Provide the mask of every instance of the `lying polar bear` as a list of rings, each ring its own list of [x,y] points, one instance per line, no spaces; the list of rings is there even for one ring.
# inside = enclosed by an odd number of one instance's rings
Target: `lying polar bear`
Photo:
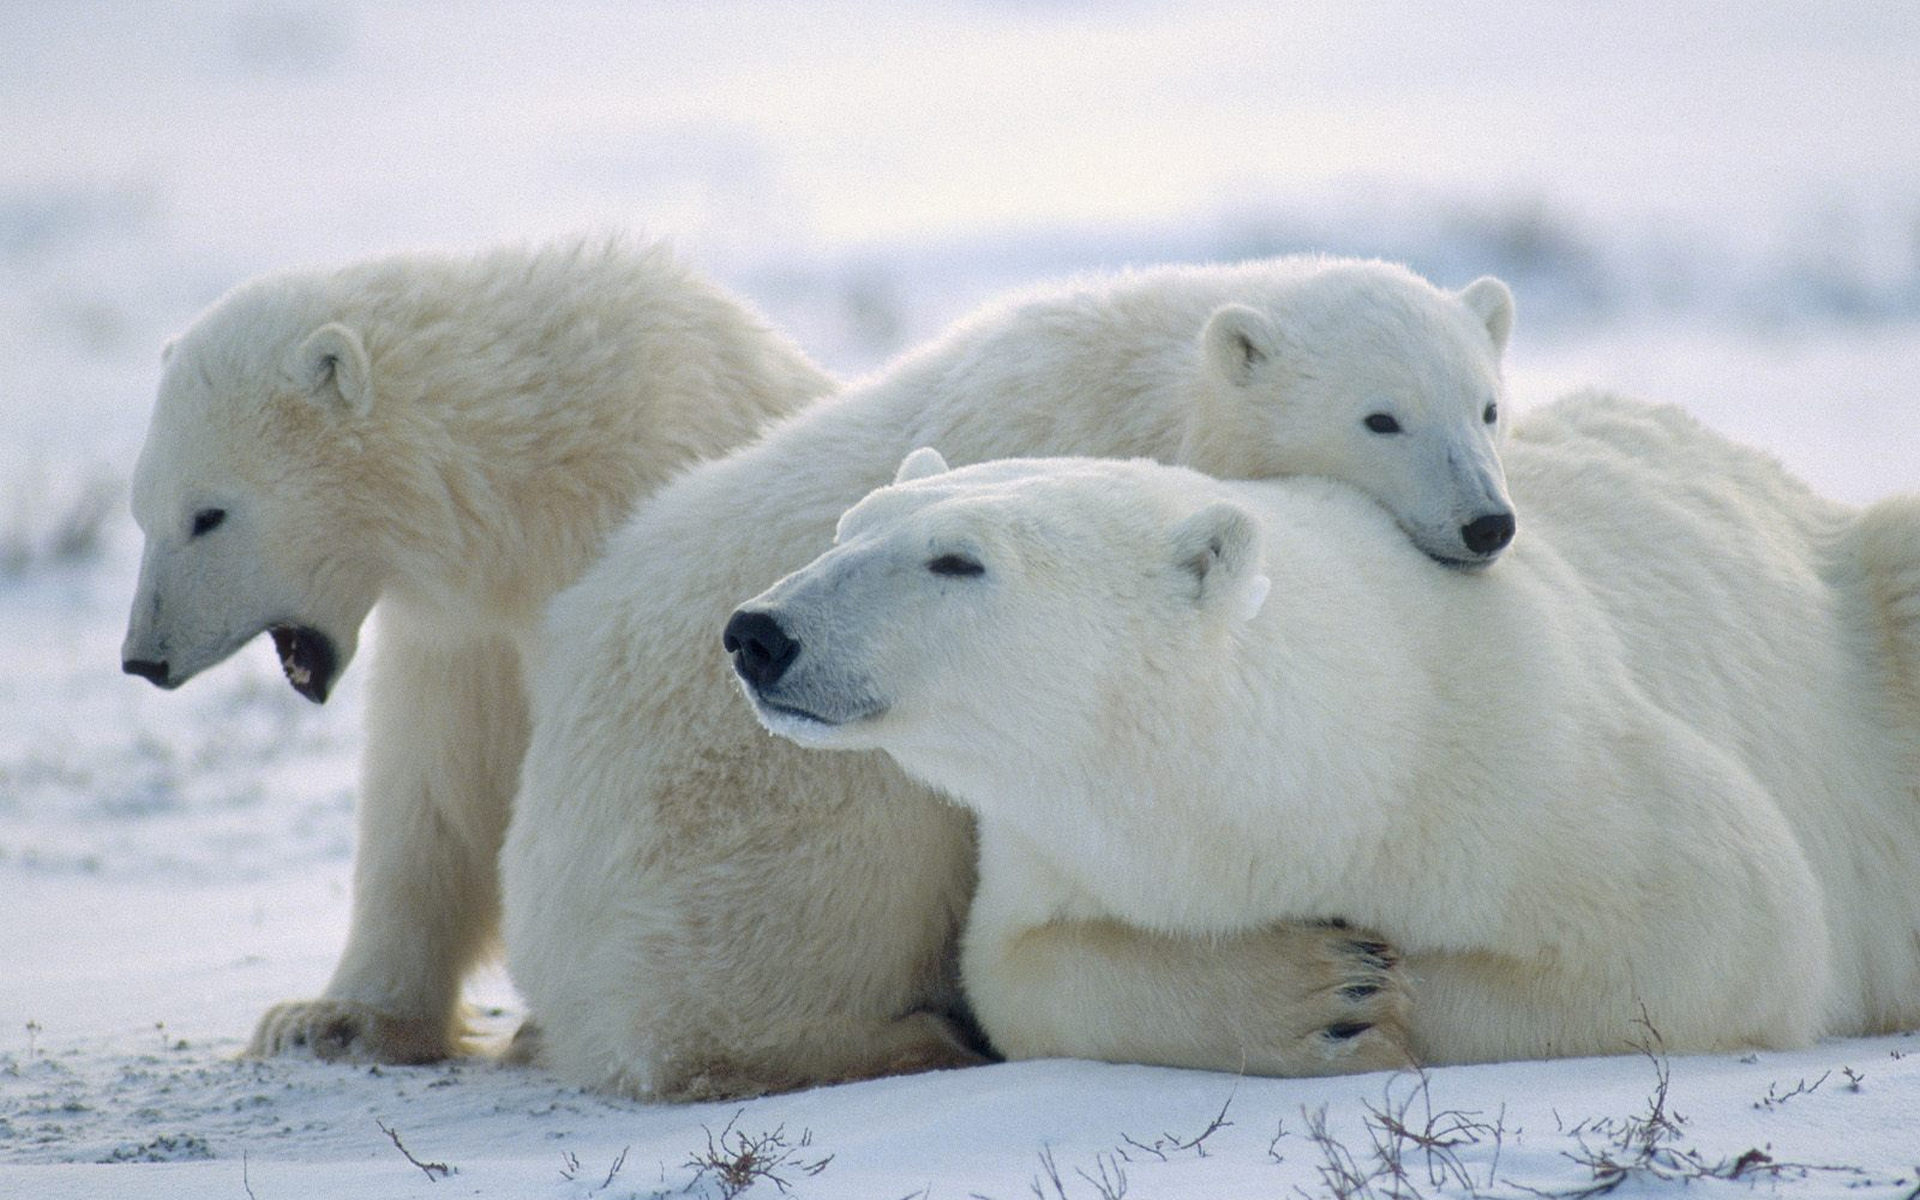
[[[1724,441],[1673,410],[1597,396],[1564,401],[1519,424],[1506,456],[1511,489],[1532,530],[1497,572],[1443,571],[1412,549],[1379,505],[1348,487],[1319,480],[1231,483],[1144,461],[1013,460],[954,470],[924,450],[841,520],[833,549],[740,608],[727,626],[737,672],[766,727],[808,747],[885,750],[910,774],[958,799],[980,818],[980,883],[963,946],[963,980],[985,1030],[1007,1055],[1130,1058],[1182,1012],[1178,980],[1147,954],[1128,973],[1094,972],[1049,950],[1054,923],[1100,920],[1195,938],[1235,934],[1274,920],[1344,917],[1378,930],[1409,955],[1415,1054],[1431,1063],[1619,1052],[1642,1011],[1675,1051],[1800,1046],[1812,1038],[1920,1025],[1920,719],[1898,699],[1887,661],[1912,663],[1920,572],[1864,546],[1920,547],[1908,501],[1861,513],[1811,494],[1767,458]],[[1904,620],[1886,604],[1889,580],[1904,586]]]
[[[710,638],[739,600],[810,559],[846,508],[887,480],[914,446],[938,443],[959,462],[1039,454],[1142,455],[1227,475],[1317,474],[1349,480],[1394,512],[1409,543],[1468,572],[1492,562],[1518,534],[1498,455],[1507,425],[1500,361],[1515,318],[1509,289],[1490,277],[1447,291],[1389,263],[1300,257],[1089,276],[994,302],[877,374],[775,425],[756,444],[688,470],[638,507],[598,561],[550,607],[546,662],[529,677],[533,729],[500,862],[507,965],[540,1031],[537,1058],[570,1083],[659,1099],[708,1100],[977,1061],[958,1002],[957,936],[973,887],[972,821],[878,755],[812,756],[768,737],[742,705]],[[1183,999],[1231,1022],[1260,1004],[1259,1018],[1207,1038],[1270,1070],[1331,1072],[1389,1067],[1404,1061],[1401,975],[1368,936],[1314,925],[1278,925],[1236,941],[1159,939],[1158,953],[1190,963]],[[1133,938],[1105,926],[1060,933],[1084,953],[1125,953]],[[1193,1040],[1173,1034],[1169,1059],[1196,1054]]]

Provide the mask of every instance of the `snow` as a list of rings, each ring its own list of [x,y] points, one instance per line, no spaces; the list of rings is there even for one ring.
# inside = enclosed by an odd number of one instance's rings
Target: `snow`
[[[696,1176],[689,1162],[729,1127],[753,1139],[781,1132],[801,1164],[832,1157],[817,1176],[781,1172],[799,1197],[1027,1197],[1051,1158],[1069,1198],[1101,1194],[1078,1172],[1123,1171],[1135,1196],[1274,1197],[1301,1186],[1316,1196],[1324,1154],[1309,1138],[1311,1118],[1325,1108],[1329,1133],[1368,1166],[1367,1107],[1395,1113],[1420,1087],[1413,1075],[1282,1081],[1086,1062],[1033,1062],[836,1087],[742,1104],[655,1106],[577,1093],[540,1074],[475,1061],[420,1068],[359,1068],[294,1061],[240,1062],[231,1057],[254,1015],[267,1004],[311,986],[330,966],[345,919],[346,871],[340,866],[249,884],[27,882],[11,889],[0,959],[27,967],[0,986],[0,1012],[35,1014],[36,1030],[9,1019],[0,1056],[0,1195],[81,1196],[387,1196],[618,1197],[680,1194]],[[1677,1146],[1711,1168],[1759,1148],[1777,1163],[1840,1170],[1788,1171],[1780,1185],[1803,1195],[1905,1195],[1917,1185],[1914,1132],[1920,1128],[1920,1039],[1887,1036],[1751,1058],[1672,1058],[1667,1110],[1684,1118]],[[1608,1147],[1605,1133],[1575,1134],[1579,1123],[1645,1117],[1659,1080],[1651,1057],[1434,1070],[1409,1122],[1424,1130],[1428,1106],[1501,1128],[1455,1154],[1482,1192],[1523,1199],[1523,1187],[1570,1189],[1594,1177],[1564,1156]],[[407,1162],[383,1125],[418,1159],[456,1170],[438,1182]],[[73,932],[80,955],[59,956],[46,944],[51,929]],[[1227,1124],[1190,1150],[1172,1148],[1200,1136],[1223,1110]],[[477,999],[511,1003],[498,980],[487,980]],[[1410,1146],[1405,1160],[1424,1181],[1424,1159]],[[512,1024],[505,1013],[484,1023],[501,1036]],[[723,1195],[710,1178],[693,1196]],[[599,1187],[624,1155],[614,1186]]]
[[[257,272],[420,245],[460,247],[610,226],[667,235],[841,372],[863,372],[996,291],[1082,268],[1302,250],[1381,254],[1456,286],[1489,271],[1512,282],[1522,307],[1510,372],[1521,405],[1592,383],[1682,403],[1724,431],[1769,448],[1822,491],[1858,502],[1914,487],[1920,454],[1920,8],[1893,0],[1514,5],[1499,0],[1179,4],[840,3],[310,3],[299,0],[73,1],[0,10],[0,711],[0,1196],[724,1196],[724,1181],[689,1164],[713,1142],[789,1160],[746,1194],[834,1197],[1076,1197],[1153,1196],[1329,1195],[1312,1116],[1367,1169],[1370,1116],[1414,1097],[1414,1077],[1270,1081],[1097,1063],[1029,1063],[831,1088],[737,1105],[651,1106],[590,1095],[482,1060],[403,1070],[234,1059],[264,1007],[319,990],[345,937],[361,671],[318,709],[288,691],[264,642],[173,695],[120,675],[116,655],[139,547],[118,495],[139,445],[162,344],[220,291]],[[1920,1189],[1920,1041],[1886,1036],[1750,1058],[1673,1058],[1665,1109],[1687,1119],[1620,1194],[1651,1194],[1748,1156],[1739,1181],[1692,1186],[1906,1197]],[[1631,1054],[1614,1059],[1434,1070],[1413,1110],[1478,1114],[1449,1184],[1410,1146],[1411,1183],[1426,1195],[1580,1190],[1627,1121],[1650,1114],[1664,1058]],[[514,1028],[520,1002],[496,973],[470,989],[496,1041]]]

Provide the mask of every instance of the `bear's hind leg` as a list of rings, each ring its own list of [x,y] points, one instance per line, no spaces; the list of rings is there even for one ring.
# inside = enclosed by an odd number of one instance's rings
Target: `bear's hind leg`
[[[1910,728],[1920,728],[1920,496],[1907,495],[1885,499],[1862,511],[1855,528],[1859,555],[1866,582],[1869,608],[1897,709]]]
[[[734,1052],[672,1064],[648,1094],[655,1100],[683,1103],[734,1100],[807,1088],[892,1076],[983,1065],[993,1060],[972,1042],[968,1029],[944,1015],[918,1010],[892,1021],[855,1027],[851,1024],[823,1030],[807,1041],[757,1053]]]

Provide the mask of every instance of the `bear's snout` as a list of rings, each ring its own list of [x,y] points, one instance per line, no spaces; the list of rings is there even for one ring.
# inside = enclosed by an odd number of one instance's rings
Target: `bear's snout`
[[[165,660],[125,659],[122,664],[124,673],[144,678],[158,687],[171,688],[169,663]]]
[[[800,652],[800,643],[789,635],[773,615],[763,610],[740,609],[732,615],[723,632],[723,647],[732,657],[734,668],[743,680],[756,689],[765,689],[777,682]]]
[[[1511,512],[1491,512],[1479,516],[1462,526],[1460,532],[1463,542],[1469,551],[1478,556],[1490,556],[1504,549],[1512,539],[1517,525]]]

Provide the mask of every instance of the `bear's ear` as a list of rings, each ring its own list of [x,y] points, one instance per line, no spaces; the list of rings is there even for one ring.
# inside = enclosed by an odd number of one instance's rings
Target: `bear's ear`
[[[1278,333],[1267,316],[1258,310],[1242,304],[1227,304],[1216,310],[1208,320],[1200,336],[1204,358],[1213,371],[1232,384],[1244,386],[1250,383],[1261,366],[1278,355],[1280,350]]]
[[[373,401],[370,361],[359,337],[353,330],[339,323],[328,323],[315,330],[294,353],[289,371],[295,383],[318,400],[341,405],[355,415],[362,415],[371,409]]]
[[[921,447],[909,453],[901,462],[893,482],[901,484],[946,473],[950,468],[938,451],[930,447]]]
[[[1503,354],[1513,327],[1515,306],[1511,291],[1504,282],[1494,276],[1483,276],[1470,283],[1457,294],[1460,301],[1479,317],[1491,338],[1496,355]]]
[[[173,353],[178,339],[169,339],[164,345],[161,351],[161,361],[163,365],[169,361]]]
[[[1259,611],[1270,588],[1270,580],[1260,570],[1259,522],[1241,506],[1227,501],[1215,501],[1181,522],[1172,534],[1172,555],[1175,565],[1191,579],[1196,604],[1203,609],[1221,612],[1236,620],[1249,620]]]

